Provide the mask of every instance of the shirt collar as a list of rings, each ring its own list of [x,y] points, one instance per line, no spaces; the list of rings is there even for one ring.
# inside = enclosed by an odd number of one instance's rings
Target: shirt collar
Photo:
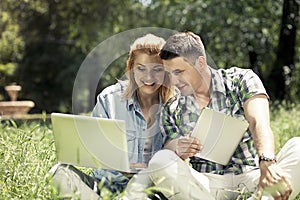
[[[136,110],[140,109],[140,107],[138,103],[136,92],[135,92],[132,98],[128,99],[127,102],[127,106],[126,106],[128,110],[134,109]],[[160,94],[159,97],[159,105],[162,105],[162,100]]]
[[[134,108],[136,109],[137,108],[136,101],[137,103],[136,91],[133,96],[129,99],[127,99],[127,109],[130,110]]]
[[[211,72],[212,79],[211,80],[211,87],[212,93],[216,92],[220,92],[224,94],[225,96],[226,92],[225,86],[224,84],[221,77],[220,73],[221,73],[220,71],[210,67],[209,68]]]

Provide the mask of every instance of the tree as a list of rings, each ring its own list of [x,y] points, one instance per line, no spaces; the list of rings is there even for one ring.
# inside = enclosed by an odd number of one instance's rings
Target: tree
[[[273,66],[271,73],[268,79],[269,80],[267,85],[271,92],[272,90],[271,96],[273,99],[282,100],[284,99],[291,100],[290,92],[291,88],[291,77],[295,68],[296,41],[297,29],[297,24],[299,21],[299,1],[295,0],[284,0],[282,10],[283,10],[282,14],[281,23],[280,36],[276,55],[276,59]]]
[[[21,97],[34,100],[37,106],[31,112],[40,112],[45,109],[48,112],[56,111],[71,112],[72,90],[77,71],[81,63],[90,50],[94,48],[99,42],[114,33],[122,30],[123,11],[129,1],[124,1],[120,2],[116,0],[104,1],[99,2],[91,0],[68,0],[64,1],[58,0],[51,0],[47,1],[39,0],[35,1],[17,0],[4,0],[2,3],[3,10],[9,12],[13,19],[19,23],[20,31],[24,39],[25,51],[14,76],[15,81],[22,85]]]
[[[190,30],[198,34],[202,37],[208,53],[212,58],[217,67],[224,68],[235,66],[250,68],[254,70],[260,77],[263,81],[270,95],[272,100],[282,100],[289,97],[292,94],[296,94],[297,88],[292,88],[292,86],[299,86],[299,73],[295,67],[295,59],[299,59],[299,49],[296,45],[297,36],[297,24],[299,21],[299,1],[295,0],[275,1],[271,0],[261,1],[257,0],[239,1],[222,0],[202,1],[195,1],[191,0],[183,1],[169,0],[165,1],[157,0],[149,7],[149,13],[151,21],[157,21],[160,25],[180,31]],[[159,15],[157,13],[161,11]]]
[[[280,28],[275,24],[281,20],[277,18],[281,15],[278,11],[281,6],[280,0],[275,2],[270,0],[264,1],[238,1],[234,2],[229,0],[199,1],[191,1],[168,1],[160,2],[161,5],[154,6],[157,10],[163,8],[161,13],[167,15],[163,17],[159,14],[159,18],[168,20],[167,28],[173,28],[179,31],[191,30],[201,36],[206,46],[207,51],[215,61],[218,67],[223,68],[229,67],[233,65],[237,65],[241,67],[249,67],[257,61],[262,71],[267,71],[265,64],[271,64],[270,57],[274,59],[274,45],[277,43],[278,37],[276,33]],[[173,6],[165,9],[163,5],[169,4]],[[257,56],[256,61],[251,54],[254,52]],[[157,20],[154,17],[149,19]]]
[[[0,13],[0,34],[1,32],[0,41],[0,80],[1,90],[1,94],[5,94],[3,87],[7,84],[12,81],[11,77],[14,73],[18,65],[18,64],[22,58],[24,47],[24,43],[22,38],[19,33],[19,25],[14,21],[12,19],[9,13],[4,11]],[[5,98],[4,97],[0,95],[0,100]]]
[[[287,81],[290,75],[286,76],[280,81],[269,81],[281,74],[283,66],[290,71],[300,69],[300,65],[294,67],[286,61],[282,61],[283,54],[279,50],[287,48],[283,46],[286,39],[283,35],[279,38],[281,16],[295,16],[294,22],[288,22],[293,31],[296,30],[296,22],[298,5],[296,0],[288,1],[293,11],[282,14],[283,0],[276,1],[270,0],[261,1],[257,0],[240,1],[222,0],[199,1],[189,0],[152,0],[148,1],[138,0],[108,0],[104,1],[86,0],[51,0],[47,1],[41,0],[30,1],[26,0],[1,0],[2,13],[6,12],[13,24],[18,26],[18,33],[12,41],[22,41],[18,55],[18,59],[11,54],[7,54],[10,60],[5,62],[0,58],[0,64],[13,63],[16,69],[12,79],[23,86],[20,97],[34,100],[36,104],[34,112],[45,110],[49,112],[55,111],[72,112],[72,91],[76,74],[85,57],[99,44],[117,33],[135,28],[146,27],[158,27],[182,31],[192,31],[200,35],[204,42],[208,54],[212,59],[208,61],[220,68],[235,66],[251,68],[261,77],[272,96],[277,89],[277,84]],[[105,87],[113,83],[122,75],[127,55],[126,53],[115,60],[105,72],[98,84],[92,78],[87,80],[87,86],[82,92],[82,99],[89,98],[88,102],[83,100],[80,106],[84,112],[91,108],[86,105],[94,104],[95,94],[89,90],[94,84],[98,85],[97,93]],[[299,87],[300,72],[292,74],[291,82]],[[300,48],[296,47],[293,58],[288,59],[295,61],[299,54]],[[298,90],[293,88],[293,93],[299,95]],[[291,42],[289,47],[295,46],[295,43]],[[9,78],[5,76],[5,84]],[[113,50],[113,46],[107,48]],[[277,58],[277,64],[273,64]],[[290,89],[290,85],[284,89]],[[276,46],[278,50],[276,54]],[[290,56],[294,53],[290,52]]]

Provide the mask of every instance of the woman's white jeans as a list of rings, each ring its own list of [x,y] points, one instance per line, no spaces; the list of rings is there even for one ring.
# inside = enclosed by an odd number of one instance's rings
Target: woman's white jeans
[[[260,175],[260,169],[250,169],[239,175],[234,175],[232,172],[224,175],[220,175],[208,173],[199,173],[176,155],[173,151],[167,150],[161,150],[154,155],[149,164],[149,171],[152,181],[160,188],[164,190],[164,195],[170,199],[236,199],[241,192],[247,192],[256,193],[258,183]],[[285,144],[277,156],[277,165],[283,169],[292,186],[293,191],[289,199],[294,199],[300,191],[300,137],[294,137]],[[267,196],[262,199],[273,199],[271,196]]]

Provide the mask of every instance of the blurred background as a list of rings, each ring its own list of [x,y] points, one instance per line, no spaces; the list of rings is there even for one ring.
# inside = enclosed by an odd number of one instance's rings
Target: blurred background
[[[100,43],[111,36],[126,30],[142,27],[160,27],[180,31],[191,31],[201,36],[208,53],[219,69],[235,66],[252,69],[260,76],[268,91],[272,102],[289,102],[298,103],[300,99],[300,65],[299,4],[300,0],[249,0],[245,1],[217,0],[116,0],[0,0],[0,101],[8,101],[9,98],[3,87],[15,82],[22,87],[17,99],[29,99],[35,102],[35,106],[29,113],[54,112],[72,112],[72,91],[77,72],[85,57]],[[105,87],[116,82],[116,78],[120,78],[124,72],[127,55],[123,55],[114,61],[101,77],[100,82],[91,84],[97,84],[98,93]],[[84,97],[81,106],[83,112],[88,112],[90,108]],[[94,99],[95,95],[82,90],[82,95],[94,95],[90,98]]]

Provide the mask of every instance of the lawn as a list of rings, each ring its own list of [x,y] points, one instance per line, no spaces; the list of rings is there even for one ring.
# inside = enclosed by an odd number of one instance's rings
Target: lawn
[[[55,153],[51,125],[48,120],[42,119],[41,120],[32,122],[7,120],[1,120],[0,127],[0,199],[58,199],[49,181],[48,171],[56,162]],[[300,125],[299,121],[300,117],[300,105],[292,105],[282,104],[279,106],[272,106],[271,111],[271,125],[276,137],[276,146],[279,148],[290,138],[294,136],[300,136]],[[298,200],[300,200],[300,195],[298,195]]]

